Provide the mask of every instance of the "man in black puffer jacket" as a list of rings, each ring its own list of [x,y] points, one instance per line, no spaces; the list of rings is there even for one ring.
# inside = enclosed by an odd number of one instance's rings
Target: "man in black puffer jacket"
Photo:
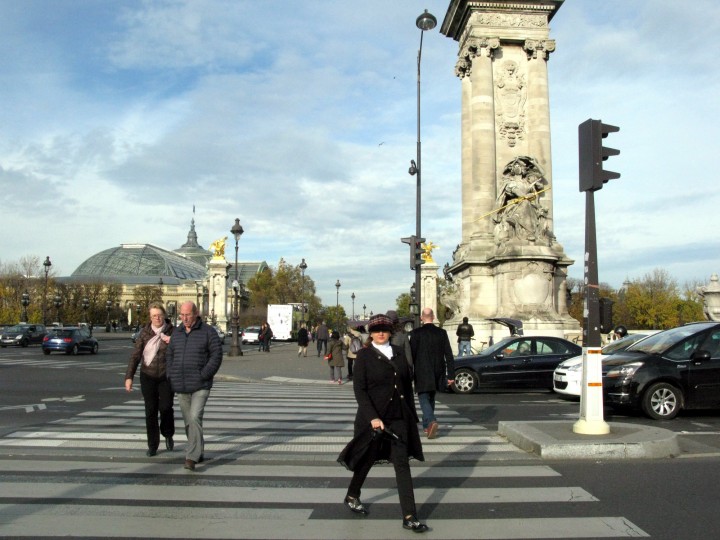
[[[204,445],[202,419],[205,405],[212,387],[214,377],[221,365],[223,353],[221,342],[215,329],[204,323],[198,315],[198,310],[194,302],[184,302],[180,308],[180,317],[183,324],[172,334],[166,354],[167,375],[173,390],[177,395],[184,421],[188,440],[186,451],[185,468],[192,471],[197,463],[203,460]]]

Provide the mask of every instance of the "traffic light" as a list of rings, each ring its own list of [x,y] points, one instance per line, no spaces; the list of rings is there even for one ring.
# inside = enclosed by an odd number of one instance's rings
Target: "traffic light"
[[[419,238],[413,235],[409,237],[401,238],[402,243],[410,244],[410,269],[415,270],[417,266],[424,264],[426,261],[421,257],[425,252],[421,245],[425,242],[425,238]]]
[[[578,126],[579,144],[579,180],[581,192],[600,190],[608,180],[620,178],[620,173],[603,170],[603,163],[608,157],[618,155],[620,151],[615,149],[602,146],[603,140],[609,133],[618,132],[620,127],[604,124],[599,120],[589,119]]]
[[[609,333],[613,328],[613,300],[606,298],[599,298],[600,322],[600,329],[601,333]]]

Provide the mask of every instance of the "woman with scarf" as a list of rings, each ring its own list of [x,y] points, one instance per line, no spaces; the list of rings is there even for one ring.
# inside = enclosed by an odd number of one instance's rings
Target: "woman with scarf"
[[[341,453],[338,461],[354,472],[343,503],[353,512],[365,516],[369,512],[360,500],[361,488],[372,466],[379,462],[391,462],[394,467],[403,519],[402,527],[421,534],[429,528],[417,518],[414,490],[409,463],[409,457],[424,461],[422,446],[417,426],[418,417],[415,409],[410,370],[403,348],[389,343],[394,323],[385,315],[380,314],[372,316],[368,323],[370,343],[358,352],[354,363],[353,386],[358,408],[354,424],[354,438]]]
[[[152,303],[149,308],[150,322],[142,328],[136,340],[135,347],[131,355],[125,378],[125,388],[129,393],[132,389],[134,375],[140,365],[140,384],[145,406],[147,440],[148,448],[146,455],[150,457],[157,455],[161,433],[165,439],[166,449],[172,451],[174,447],[173,437],[175,432],[173,403],[174,395],[166,376],[165,352],[174,328],[166,317],[166,311],[160,303]],[[158,414],[160,419],[158,427]]]

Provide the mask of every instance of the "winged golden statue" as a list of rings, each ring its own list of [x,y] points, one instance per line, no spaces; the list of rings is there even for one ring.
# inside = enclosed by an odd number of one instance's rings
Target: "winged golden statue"
[[[220,259],[225,260],[225,247],[227,236],[224,237],[216,240],[210,244],[209,248],[213,253],[213,259]]]

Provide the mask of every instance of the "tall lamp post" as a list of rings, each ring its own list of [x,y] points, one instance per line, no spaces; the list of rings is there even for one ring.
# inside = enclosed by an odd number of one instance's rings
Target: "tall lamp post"
[[[363,321],[366,317],[366,306],[364,303],[363,308]]]
[[[87,312],[89,305],[89,299],[85,296],[82,300],[81,304],[83,311],[83,322],[85,323],[89,322],[87,320]]]
[[[62,327],[62,323],[60,321],[60,309],[62,305],[62,300],[60,296],[56,294],[54,298],[54,304],[56,311],[56,320]]]
[[[42,307],[43,315],[43,324],[47,326],[47,306],[46,302],[47,298],[48,278],[49,271],[52,264],[48,255],[43,263],[44,269],[44,280],[43,303]]]
[[[107,300],[105,305],[106,309],[106,332],[110,332],[111,327],[110,316],[110,311],[112,307],[112,302],[111,300]]]
[[[244,231],[243,227],[241,226],[239,218],[236,218],[234,224],[230,230],[235,239],[235,277],[233,283],[233,299],[232,330],[232,339],[229,354],[230,357],[243,356],[243,354],[240,343],[239,328],[239,290],[240,286],[238,278],[238,246],[239,240]]]
[[[339,288],[342,286],[338,278],[335,285],[336,289],[336,322],[335,320],[336,329],[339,333],[340,322],[339,311]]]
[[[141,325],[140,315],[141,311],[141,308],[140,303],[137,303],[135,307],[137,321],[136,319],[136,329],[139,330]]]
[[[301,317],[301,323],[304,323],[305,319],[305,279],[304,275],[307,268],[307,265],[304,258],[299,266],[301,270],[302,279],[301,280],[301,300],[302,304]]]
[[[416,161],[411,159],[411,165],[409,169],[409,175],[416,175],[416,231],[415,235],[417,239],[422,238],[421,233],[421,129],[421,58],[423,38],[424,31],[431,30],[437,26],[437,18],[425,10],[416,20],[416,25],[421,31],[420,43],[417,58],[417,134]],[[417,294],[417,300],[419,306],[421,303],[421,264],[415,264],[415,283]],[[415,318],[416,327],[419,327],[419,314]],[[410,249],[414,249],[413,245]]]
[[[354,291],[351,295],[352,305],[352,317],[353,321],[355,319],[354,306],[356,295],[355,297]]]
[[[29,294],[26,290],[21,297],[21,303],[23,307],[21,317],[21,322],[27,323],[28,321],[27,308],[30,302],[30,298]]]

